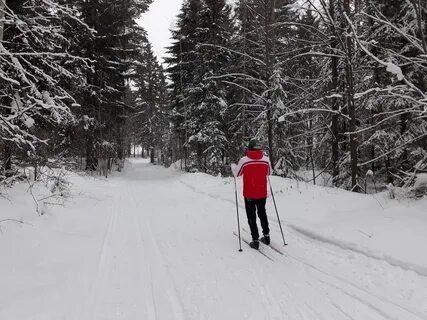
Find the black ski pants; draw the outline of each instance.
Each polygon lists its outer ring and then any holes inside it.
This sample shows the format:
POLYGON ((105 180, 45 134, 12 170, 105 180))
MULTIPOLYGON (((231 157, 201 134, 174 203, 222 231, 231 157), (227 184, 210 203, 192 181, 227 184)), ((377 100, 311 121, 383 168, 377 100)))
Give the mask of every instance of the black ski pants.
POLYGON ((251 199, 245 198, 245 206, 248 222, 253 240, 259 240, 259 234, 257 224, 257 219, 256 221, 257 213, 260 220, 264 236, 265 235, 269 234, 269 225, 265 207, 266 203, 266 198, 258 199, 251 199))

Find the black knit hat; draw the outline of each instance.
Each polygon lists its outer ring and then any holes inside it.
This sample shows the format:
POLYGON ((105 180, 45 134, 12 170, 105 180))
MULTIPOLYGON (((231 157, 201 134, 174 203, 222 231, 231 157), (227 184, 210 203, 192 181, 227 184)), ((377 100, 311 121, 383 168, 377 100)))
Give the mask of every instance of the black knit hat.
POLYGON ((254 139, 253 139, 249 141, 247 149, 250 150, 260 150, 261 148, 260 144, 259 144, 258 140, 254 139))

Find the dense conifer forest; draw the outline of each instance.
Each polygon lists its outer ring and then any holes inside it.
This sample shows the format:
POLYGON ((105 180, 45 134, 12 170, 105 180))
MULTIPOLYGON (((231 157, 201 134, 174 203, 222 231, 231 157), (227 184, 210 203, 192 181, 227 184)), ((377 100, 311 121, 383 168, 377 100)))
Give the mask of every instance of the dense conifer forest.
POLYGON ((309 172, 309 180, 315 183, 320 174, 327 174, 334 186, 361 192, 374 182, 379 189, 389 185, 410 187, 418 174, 427 172, 427 2, 420 0, 241 0, 231 4, 224 0, 185 0, 174 28, 172 43, 163 64, 156 58, 144 29, 136 22, 149 7, 151 0, 0 0, 0 181, 5 186, 20 178, 20 168, 28 167, 61 166, 99 172, 106 176, 110 170, 120 170, 126 157, 132 156, 137 145, 153 163, 168 165, 181 160, 182 170, 230 175, 229 163, 241 157, 248 140, 255 137, 261 141, 272 162, 275 174, 295 178, 301 177, 301 172, 309 172))

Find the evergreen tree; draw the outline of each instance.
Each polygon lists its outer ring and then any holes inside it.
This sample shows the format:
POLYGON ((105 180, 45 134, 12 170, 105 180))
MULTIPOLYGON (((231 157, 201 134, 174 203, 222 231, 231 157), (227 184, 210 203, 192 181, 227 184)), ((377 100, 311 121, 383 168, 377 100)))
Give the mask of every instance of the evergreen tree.
POLYGON ((425 138, 427 130, 426 123, 421 117, 424 99, 427 91, 427 80, 426 76, 427 60, 422 58, 426 51, 424 26, 427 16, 426 6, 416 1, 405 3, 397 1, 386 2, 382 1, 363 2, 363 18, 366 22, 364 29, 355 31, 356 40, 364 55, 366 63, 369 67, 367 76, 370 80, 364 90, 365 94, 361 97, 365 107, 364 120, 363 165, 370 165, 371 170, 381 175, 385 175, 388 183, 396 182, 401 184, 411 182, 413 176, 408 172, 416 172, 426 167, 425 138))
POLYGON ((133 143, 139 144, 149 151, 152 164, 156 157, 158 162, 166 162, 170 163, 169 154, 168 128, 169 124, 169 115, 167 111, 168 95, 165 74, 163 69, 153 54, 150 43, 146 39, 146 44, 142 47, 141 58, 140 62, 135 66, 135 74, 134 85, 136 89, 134 93, 135 97, 134 111, 130 116, 130 123, 134 137, 133 143))
MULTIPOLYGON (((73 19, 76 25, 87 33, 91 32, 78 17, 78 13, 72 8, 64 7, 57 3, 48 4, 44 1, 32 0, 4 1, 4 23, 1 29, 0 60, 0 118, 0 133, 2 148, 3 169, 7 175, 11 168, 13 154, 37 163, 42 152, 48 145, 51 153, 62 141, 62 137, 57 130, 66 126, 75 120, 71 108, 77 105, 73 97, 71 88, 68 83, 80 83, 79 75, 73 72, 76 65, 88 66, 88 61, 75 54, 68 52, 67 48, 75 44, 73 40, 66 37, 66 30, 67 26, 62 19, 63 15, 73 19)), ((49 156, 45 153, 44 160, 49 156)))
POLYGON ((287 0, 271 1, 248 0, 239 2, 238 19, 240 23, 239 47, 245 51, 238 51, 245 72, 235 80, 244 92, 245 101, 242 106, 242 115, 243 125, 250 123, 251 130, 244 129, 246 138, 257 136, 268 145, 271 161, 275 163, 278 155, 274 132, 276 127, 279 114, 277 110, 282 108, 286 94, 284 90, 277 88, 283 88, 284 82, 283 78, 286 74, 288 65, 283 61, 287 59, 286 51, 289 46, 292 32, 292 22, 295 18, 288 8, 294 1, 287 0), (273 85, 276 89, 274 93, 271 89, 273 85), (280 75, 280 83, 278 83, 278 75, 280 75))
POLYGON ((222 169, 224 154, 227 147, 227 139, 224 129, 224 113, 228 106, 226 85, 217 77, 227 73, 230 65, 229 40, 232 27, 230 12, 230 8, 225 1, 186 1, 183 6, 178 22, 177 28, 172 35, 175 41, 170 50, 171 58, 167 60, 170 66, 169 70, 173 82, 172 89, 177 101, 172 109, 176 117, 174 123, 177 124, 176 131, 180 136, 188 153, 185 157, 190 159, 191 165, 198 169, 212 173, 218 173, 222 169))
POLYGON ((139 0, 108 1, 88 0, 80 3, 82 15, 88 25, 97 31, 93 38, 85 39, 81 43, 83 51, 94 64, 92 69, 87 70, 86 79, 87 84, 81 94, 83 107, 80 113, 80 118, 85 128, 84 136, 85 146, 86 168, 94 170, 97 166, 97 160, 113 158, 123 159, 126 147, 124 132, 126 116, 132 111, 125 104, 129 90, 128 82, 132 77, 131 71, 140 54, 140 47, 143 42, 142 36, 143 30, 136 23, 136 19, 146 10, 151 1, 147 0, 143 1, 139 0))

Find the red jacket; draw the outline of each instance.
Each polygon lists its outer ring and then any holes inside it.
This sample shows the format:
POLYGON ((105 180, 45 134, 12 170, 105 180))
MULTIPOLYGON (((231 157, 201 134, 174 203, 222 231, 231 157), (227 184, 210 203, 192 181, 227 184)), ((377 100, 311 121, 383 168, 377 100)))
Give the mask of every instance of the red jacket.
POLYGON ((263 155, 262 150, 247 150, 247 156, 242 158, 237 165, 238 166, 232 164, 232 169, 234 176, 243 176, 243 197, 251 199, 261 199, 267 197, 267 176, 270 175, 272 170, 269 158, 263 155))

